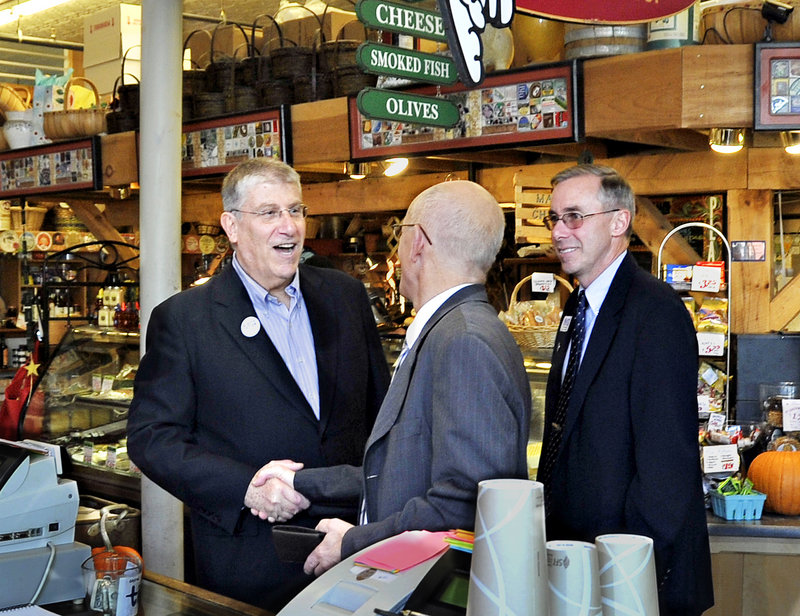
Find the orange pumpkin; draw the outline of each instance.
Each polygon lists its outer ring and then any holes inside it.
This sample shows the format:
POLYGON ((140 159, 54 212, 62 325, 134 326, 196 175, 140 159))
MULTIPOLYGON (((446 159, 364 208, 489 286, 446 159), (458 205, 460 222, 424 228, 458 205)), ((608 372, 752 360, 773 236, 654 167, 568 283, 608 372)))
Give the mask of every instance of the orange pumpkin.
POLYGON ((753 483, 755 489, 767 495, 765 509, 781 514, 792 515, 800 514, 800 451, 768 451, 758 455, 751 464, 748 471, 748 477, 753 483))

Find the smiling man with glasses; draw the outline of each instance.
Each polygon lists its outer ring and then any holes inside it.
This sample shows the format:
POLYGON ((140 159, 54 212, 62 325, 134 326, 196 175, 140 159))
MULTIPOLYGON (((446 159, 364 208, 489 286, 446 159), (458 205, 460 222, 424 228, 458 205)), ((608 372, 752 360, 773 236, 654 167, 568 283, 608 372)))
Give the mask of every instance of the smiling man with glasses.
POLYGON ((250 483, 259 468, 271 459, 292 459, 309 468, 338 464, 357 464, 388 384, 389 376, 364 284, 340 271, 299 265, 305 237, 307 213, 297 172, 281 161, 262 157, 242 163, 223 180, 221 223, 234 249, 232 263, 204 285, 173 296, 154 309, 147 327, 146 351, 138 370, 128 422, 128 446, 131 458, 150 479, 189 505, 197 582, 202 587, 276 612, 310 580, 299 565, 278 560, 272 538, 273 525, 296 513, 296 524, 313 527, 321 520, 304 509, 309 502, 276 479, 257 487, 250 483), (249 513, 252 506, 265 510, 264 520, 249 513))
POLYGON ((563 269, 581 283, 567 301, 557 336, 547 386, 543 448, 537 478, 545 486, 547 540, 576 540, 593 542, 599 534, 628 533, 653 538, 661 616, 698 616, 713 604, 709 546, 697 438, 698 422, 697 387, 698 349, 692 320, 678 295, 669 286, 641 268, 627 250, 635 213, 635 197, 630 185, 612 168, 579 164, 554 176, 551 209, 544 219, 563 269))

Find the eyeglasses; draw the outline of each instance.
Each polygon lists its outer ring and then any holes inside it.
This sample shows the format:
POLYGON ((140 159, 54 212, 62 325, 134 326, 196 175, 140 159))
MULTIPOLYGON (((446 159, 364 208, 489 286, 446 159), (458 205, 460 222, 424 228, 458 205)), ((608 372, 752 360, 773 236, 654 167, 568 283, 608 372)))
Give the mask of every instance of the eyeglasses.
POLYGON ((266 223, 273 223, 279 220, 283 212, 288 213, 289 217, 294 220, 299 220, 307 217, 308 209, 306 205, 302 204, 298 204, 288 208, 269 208, 262 210, 253 211, 240 209, 231 209, 230 212, 239 212, 254 215, 266 223))
POLYGON ((560 216, 552 214, 547 215, 543 219, 544 226, 549 230, 553 229, 559 221, 562 221, 568 229, 577 229, 581 227, 585 218, 598 215, 620 211, 621 207, 616 209, 606 210, 599 212, 584 214, 577 212, 567 212, 560 216))
POLYGON ((421 224, 417 223, 397 223, 392 225, 392 231, 394 236, 398 241, 402 235, 403 231, 402 232, 403 227, 411 227, 418 226, 429 245, 432 245, 430 238, 421 224))

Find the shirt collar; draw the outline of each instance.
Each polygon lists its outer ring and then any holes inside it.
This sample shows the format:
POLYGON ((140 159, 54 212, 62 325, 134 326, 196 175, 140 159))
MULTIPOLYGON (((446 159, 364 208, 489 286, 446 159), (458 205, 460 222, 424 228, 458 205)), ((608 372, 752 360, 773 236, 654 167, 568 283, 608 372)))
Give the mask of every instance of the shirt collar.
POLYGON ((458 291, 473 283, 464 283, 450 288, 438 294, 426 302, 418 311, 414 319, 407 329, 406 333, 405 342, 408 348, 412 347, 425 325, 439 308, 451 297, 458 291))
POLYGON ((599 314, 600 309, 607 295, 614 278, 621 264, 628 251, 623 251, 589 286, 584 289, 588 306, 595 315, 599 314))
MULTIPOLYGON (((254 304, 258 301, 262 303, 273 302, 279 301, 265 289, 246 272, 238 260, 236 252, 235 251, 232 260, 233 266, 243 283, 254 304)), ((286 292, 290 297, 293 304, 302 297, 299 284, 299 269, 298 267, 292 280, 286 288, 286 292)))

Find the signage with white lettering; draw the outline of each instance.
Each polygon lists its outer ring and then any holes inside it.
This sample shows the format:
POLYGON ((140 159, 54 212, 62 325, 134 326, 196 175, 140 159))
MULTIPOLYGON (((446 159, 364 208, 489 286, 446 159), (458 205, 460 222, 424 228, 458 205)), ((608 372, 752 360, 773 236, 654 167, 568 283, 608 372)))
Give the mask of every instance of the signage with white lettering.
POLYGON ((449 85, 454 84, 457 80, 457 74, 454 63, 450 58, 433 54, 404 49, 377 43, 364 43, 358 47, 356 58, 359 65, 364 72, 413 79, 430 83, 449 85))
POLYGON ((365 88, 357 96, 356 103, 359 111, 367 118, 392 120, 408 122, 417 122, 432 126, 447 127, 453 126, 460 120, 459 109, 447 99, 404 92, 371 88, 365 88))
POLYGON ((517 11, 572 21, 618 23, 638 23, 652 21, 673 15, 682 11, 694 4, 694 0, 628 0, 624 2, 610 2, 606 0, 517 0, 517 11))
POLYGON ((360 21, 368 27, 406 34, 440 42, 444 42, 448 39, 445 34, 442 16, 436 12, 419 9, 382 0, 360 0, 355 7, 356 13, 360 21))

